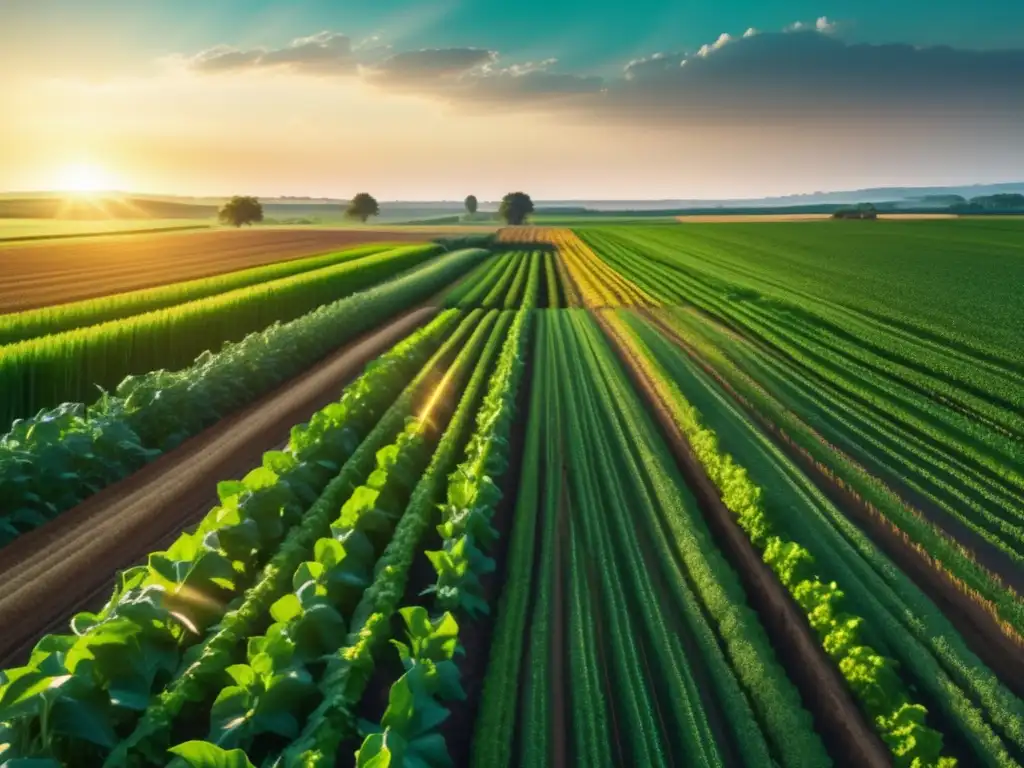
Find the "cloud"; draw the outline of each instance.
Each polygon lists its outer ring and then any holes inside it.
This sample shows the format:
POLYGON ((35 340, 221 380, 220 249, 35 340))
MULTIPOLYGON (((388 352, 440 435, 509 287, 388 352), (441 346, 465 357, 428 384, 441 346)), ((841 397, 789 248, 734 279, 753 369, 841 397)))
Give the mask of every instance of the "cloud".
POLYGON ((902 44, 889 45, 847 44, 835 33, 836 23, 823 15, 812 24, 797 24, 777 33, 750 29, 738 36, 727 33, 693 51, 666 51, 628 61, 619 77, 606 78, 558 70, 558 60, 508 61, 491 49, 470 47, 394 51, 374 37, 353 45, 347 36, 325 31, 277 49, 236 49, 221 45, 187 59, 195 72, 210 73, 281 67, 305 74, 357 76, 381 89, 426 96, 462 106, 570 109, 586 120, 616 121, 668 126, 706 123, 756 125, 760 122, 797 125, 807 119, 891 122, 901 115, 919 121, 923 113, 970 120, 979 115, 1023 115, 1024 109, 1024 51, 969 51, 943 47, 919 48, 902 44))
POLYGON ((483 102, 499 105, 503 103, 513 106, 528 103, 560 101, 571 102, 603 93, 604 81, 601 77, 549 72, 545 69, 535 68, 524 69, 514 66, 470 78, 462 84, 463 88, 447 95, 460 101, 483 102))
POLYGON ((260 50, 241 50, 221 45, 199 53, 187 60, 189 67, 197 71, 205 73, 215 73, 248 68, 256 65, 264 52, 260 50))
POLYGON ((558 63, 555 58, 502 65, 496 52, 477 48, 431 49, 396 54, 373 67, 364 68, 363 73, 367 80, 382 87, 411 91, 434 96, 465 105, 476 103, 487 104, 489 108, 502 105, 519 106, 529 102, 547 102, 598 93, 604 84, 601 78, 553 72, 549 70, 558 63))
POLYGON ((836 31, 837 27, 837 22, 831 20, 824 16, 820 16, 813 24, 800 21, 795 22, 785 27, 784 31, 789 32, 815 31, 824 34, 830 34, 836 31))
POLYGON ((819 32, 827 34, 835 31, 836 29, 837 23, 828 19, 827 17, 823 16, 818 18, 815 24, 815 29, 819 32))
POLYGON ((677 70, 686 57, 686 53, 668 53, 660 52, 647 57, 631 60, 624 69, 624 79, 629 80, 639 79, 648 80, 668 75, 677 70))
POLYGON ((187 66, 194 71, 211 74, 267 68, 284 67, 304 74, 331 75, 351 74, 355 72, 356 64, 350 38, 341 34, 326 31, 307 37, 295 39, 287 46, 276 49, 239 49, 226 46, 218 46, 186 59, 187 66))
POLYGON ((702 45, 695 55, 702 58, 706 57, 715 51, 719 50, 734 40, 728 33, 722 33, 714 43, 702 45))
POLYGON ((364 75, 372 80, 383 81, 396 84, 422 84, 426 82, 457 78, 475 70, 494 63, 497 58, 496 52, 479 48, 447 48, 445 49, 427 49, 397 53, 373 66, 364 69, 364 75))
MULTIPOLYGON (((805 114, 837 119, 842 115, 855 118, 920 112, 945 113, 958 117, 980 114, 1007 114, 1024 110, 1024 51, 965 51, 946 47, 918 48, 908 45, 852 45, 817 29, 757 34, 736 39, 720 37, 718 42, 680 60, 683 66, 673 66, 680 54, 654 56, 629 63, 623 80, 610 84, 606 109, 635 119, 695 121, 714 115, 745 115, 750 119, 799 121, 805 114)), ((832 22, 822 18, 816 26, 828 30, 832 22)))

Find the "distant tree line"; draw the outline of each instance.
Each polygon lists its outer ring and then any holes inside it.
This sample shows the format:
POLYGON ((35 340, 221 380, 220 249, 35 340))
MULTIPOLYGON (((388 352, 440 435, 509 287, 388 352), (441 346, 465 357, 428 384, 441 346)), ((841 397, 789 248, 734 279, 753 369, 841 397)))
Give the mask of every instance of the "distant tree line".
MULTIPOLYGON (((259 200, 252 196, 234 196, 219 209, 218 216, 223 223, 238 227, 264 221, 263 207, 259 200)), ((528 194, 521 192, 514 192, 505 195, 500 204, 498 213, 509 225, 519 225, 524 223, 529 215, 535 210, 532 200, 528 194)), ((371 217, 381 214, 378 201, 368 193, 362 192, 355 195, 347 205, 344 212, 348 218, 358 219, 364 223, 371 217)), ((475 195, 468 195, 463 202, 470 220, 474 217, 478 210, 478 201, 475 195)))
POLYGON ((950 206, 951 212, 956 213, 1024 212, 1024 194, 1008 193, 1003 193, 986 196, 973 197, 968 201, 961 201, 950 206))
POLYGON ((878 213, 877 208, 872 203, 862 203, 855 206, 845 207, 835 210, 832 215, 833 219, 862 219, 872 220, 877 219, 878 213))

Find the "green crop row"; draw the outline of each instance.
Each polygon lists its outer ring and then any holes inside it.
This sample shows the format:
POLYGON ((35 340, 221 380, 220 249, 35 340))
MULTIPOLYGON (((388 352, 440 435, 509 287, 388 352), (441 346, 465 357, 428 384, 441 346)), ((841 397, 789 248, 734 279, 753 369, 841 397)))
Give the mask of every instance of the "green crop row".
POLYGON ((542 254, 544 266, 546 293, 547 298, 546 307, 554 309, 562 308, 566 306, 566 301, 562 290, 558 272, 556 268, 557 254, 553 252, 546 252, 542 254))
MULTIPOLYGON (((353 491, 325 536, 316 541, 312 560, 301 563, 293 572, 292 589, 269 606, 273 622, 262 636, 248 638, 247 663, 233 665, 226 670, 230 678, 211 704, 209 742, 223 748, 241 748, 252 754, 258 739, 266 733, 291 741, 299 735, 300 716, 310 711, 319 698, 315 682, 321 671, 319 662, 325 655, 336 653, 345 641, 347 624, 372 581, 378 556, 388 545, 417 482, 432 456, 448 401, 430 396, 424 408, 406 423, 406 427, 390 445, 376 452, 376 467, 364 484, 353 491)), ((491 332, 493 316, 483 318, 440 386, 460 390, 473 370, 480 351, 491 332)))
POLYGON ((718 490, 725 505, 737 518, 738 523, 783 585, 806 614, 809 622, 890 750, 896 766, 952 766, 957 761, 942 756, 942 734, 923 724, 928 710, 912 701, 908 688, 899 677, 894 660, 885 657, 863 640, 861 628, 866 619, 850 614, 841 585, 826 583, 815 573, 813 556, 799 545, 778 535, 761 499, 762 491, 750 479, 745 469, 720 450, 717 434, 703 426, 696 411, 685 399, 667 370, 661 367, 636 331, 617 319, 612 321, 618 333, 623 333, 639 362, 656 384, 658 395, 718 490))
POLYGON ((67 401, 90 402, 99 389, 112 390, 128 375, 187 366, 197 355, 278 323, 289 321, 418 265, 440 253, 440 246, 424 245, 399 248, 182 304, 114 321, 9 345, 0 350, 0 390, 5 394, 0 406, 0 423, 7 423, 67 401))
POLYGON ((539 273, 541 253, 517 252, 505 252, 478 268, 445 297, 445 306, 467 309, 476 307, 514 309, 525 306, 531 306, 535 303, 540 281, 539 273))
POLYGON ((319 685, 323 700, 310 716, 302 733, 282 754, 283 764, 307 768, 334 765, 338 744, 358 733, 352 710, 361 699, 374 668, 374 658, 390 635, 392 620, 406 591, 409 571, 436 509, 443 498, 448 475, 456 465, 459 454, 467 440, 472 417, 482 396, 495 357, 510 327, 512 313, 500 313, 475 371, 460 397, 454 414, 426 471, 420 479, 392 538, 376 567, 373 584, 367 588, 353 614, 346 643, 329 660, 326 672, 319 685))
POLYGON ((779 427, 787 437, 830 475, 856 493, 927 554, 932 561, 1018 633, 1024 632, 1024 602, 981 565, 957 542, 908 506, 877 478, 827 440, 797 414, 738 367, 723 353, 722 348, 704 338, 684 314, 667 310, 658 314, 669 327, 681 334, 707 364, 711 366, 729 385, 757 411, 779 427))
POLYGON ((789 289, 785 273, 756 288, 746 273, 755 267, 717 266, 730 256, 705 246, 700 260, 667 248, 667 239, 601 231, 585 234, 606 260, 657 295, 695 304, 720 324, 706 323, 716 342, 730 358, 831 440, 873 470, 899 493, 923 498, 951 519, 952 533, 961 525, 977 536, 968 546, 989 546, 1018 564, 1024 559, 1024 458, 1020 440, 1024 426, 1006 392, 1024 392, 1024 379, 1006 372, 986 378, 987 382, 1003 381, 1010 390, 990 388, 986 394, 969 380, 958 380, 950 374, 952 361, 960 354, 956 348, 931 345, 929 356, 914 357, 915 347, 901 332, 878 324, 836 303, 789 289))
POLYGON ((886 741, 892 745, 896 764, 908 764, 918 755, 924 765, 940 764, 938 736, 922 726, 923 708, 908 704, 911 690, 929 704, 928 723, 970 745, 979 765, 1015 765, 1010 755, 1024 744, 1024 707, 970 651, 950 622, 924 594, 791 463, 685 355, 652 327, 627 315, 622 315, 632 328, 635 347, 660 374, 660 383, 675 420, 687 434, 694 449, 723 494, 723 500, 799 604, 807 610, 810 621, 886 741), (872 654, 850 647, 858 642, 883 652, 872 654), (874 658, 875 670, 861 668, 863 661, 874 658), (743 468, 724 452, 730 450, 743 468))
POLYGON ((494 571, 494 562, 487 553, 499 535, 491 524, 501 493, 497 485, 509 464, 509 441, 519 381, 524 367, 523 357, 529 333, 529 309, 518 313, 503 347, 476 420, 477 428, 467 446, 465 459, 449 477, 447 502, 442 508, 442 522, 438 527, 443 549, 426 553, 438 573, 438 581, 423 594, 434 594, 438 618, 431 620, 423 607, 407 607, 400 611, 408 626, 409 644, 396 643, 405 673, 391 685, 388 707, 379 723, 364 723, 359 727, 364 739, 356 755, 356 766, 374 765, 373 760, 403 765, 419 760, 422 766, 450 766, 451 760, 444 739, 437 729, 449 716, 442 702, 465 699, 458 668, 453 658, 458 646, 458 626, 454 615, 473 619, 489 612, 479 577, 494 571))
POLYGON ((82 404, 66 405, 16 423, 0 441, 0 545, 54 517, 100 489, 138 469, 144 463, 304 370, 336 347, 414 303, 426 299, 487 254, 483 251, 462 251, 445 256, 409 274, 318 309, 287 324, 276 324, 216 353, 203 353, 192 366, 177 372, 158 371, 124 380, 117 390, 87 410, 82 404))
POLYGON ((398 396, 406 381, 434 352, 458 317, 451 311, 397 345, 347 388, 340 401, 321 410, 307 424, 294 427, 286 450, 266 453, 262 465, 243 479, 219 484, 220 504, 211 510, 193 533, 183 534, 167 551, 151 554, 147 565, 127 569, 106 606, 97 614, 79 613, 72 621, 72 635, 48 635, 37 644, 26 667, 4 671, 0 685, 0 717, 10 757, 60 758, 67 765, 95 765, 118 744, 119 733, 131 728, 142 711, 141 725, 113 754, 110 765, 127 765, 129 753, 169 728, 172 717, 207 684, 237 642, 252 628, 280 580, 280 572, 301 556, 324 515, 333 511, 339 495, 348 493, 388 436, 388 427, 408 414, 412 394, 398 396), (163 685, 166 693, 151 704, 149 696, 163 685), (197 643, 213 627, 209 643, 197 643), (257 587, 237 600, 254 581, 257 587), (174 674, 183 660, 185 672, 174 674), (279 555, 270 558, 283 539, 279 555))
MULTIPOLYGON (((229 660, 236 657, 239 648, 265 620, 271 608, 287 591, 303 561, 315 555, 318 545, 324 554, 337 551, 333 545, 315 543, 331 534, 333 522, 351 501, 361 480, 368 477, 381 454, 402 430, 402 424, 411 418, 416 403, 428 400, 433 383, 456 354, 468 341, 479 320, 479 315, 472 314, 463 319, 389 409, 384 414, 309 511, 304 516, 301 524, 293 527, 276 555, 265 568, 258 583, 247 592, 242 603, 224 616, 215 631, 191 655, 190 660, 150 703, 131 735, 124 739, 107 763, 112 766, 130 765, 135 756, 147 756, 156 763, 168 743, 174 721, 190 702, 208 701, 212 690, 223 685, 229 660)), ((449 332, 458 319, 446 313, 441 317, 448 318, 443 327, 432 324, 438 334, 449 332)), ((383 364, 383 358, 373 369, 383 364)))
POLYGON ((580 312, 544 312, 538 321, 531 411, 516 524, 513 530, 508 573, 474 741, 474 766, 507 766, 517 753, 520 764, 557 765, 564 740, 558 731, 560 721, 579 758, 595 765, 723 764, 737 751, 747 764, 828 765, 828 758, 797 695, 776 660, 755 616, 747 609, 740 583, 713 545, 668 451, 593 322, 580 312), (565 655, 551 649, 561 635, 565 655), (551 688, 563 685, 565 700, 551 688))
POLYGON ((50 335, 190 302, 245 287, 331 266, 399 247, 399 243, 373 243, 333 253, 280 262, 210 277, 64 304, 44 307, 0 316, 0 345, 6 345, 36 337, 50 335))

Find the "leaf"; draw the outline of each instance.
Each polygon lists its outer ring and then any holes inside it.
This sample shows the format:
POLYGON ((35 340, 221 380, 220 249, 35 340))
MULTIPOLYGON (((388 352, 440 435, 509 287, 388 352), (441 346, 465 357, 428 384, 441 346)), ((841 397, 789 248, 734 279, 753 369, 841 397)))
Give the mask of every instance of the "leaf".
POLYGON ((409 673, 406 673, 393 684, 389 692, 389 703, 381 721, 385 728, 390 728, 402 732, 410 725, 414 716, 414 694, 410 686, 409 673))
MULTIPOLYGON (((439 733, 430 733, 418 737, 409 744, 409 751, 413 752, 416 759, 429 766, 439 767, 448 767, 453 765, 444 737, 439 733)), ((407 758, 407 765, 410 763, 407 758)))
POLYGON ((232 746, 240 742, 249 732, 254 711, 255 698, 252 691, 235 686, 227 686, 220 691, 211 708, 209 738, 215 740, 220 745, 232 746))
POLYGON ((172 747, 168 751, 186 761, 191 768, 255 768, 243 750, 239 749, 227 750, 205 741, 194 740, 172 747))
POLYGON ((315 587, 321 583, 325 569, 321 563, 313 561, 302 562, 296 570, 292 580, 292 588, 297 591, 301 589, 307 584, 313 583, 315 587))
POLYGON ((258 732, 271 733, 290 740, 295 739, 299 733, 299 724, 294 714, 286 711, 259 713, 256 719, 256 723, 258 732))
POLYGON ((109 707, 104 707, 100 696, 91 696, 87 701, 63 697, 55 703, 51 712, 51 726, 55 732, 95 744, 109 750, 117 744, 118 738, 114 728, 109 707))
POLYGON ((314 548, 314 555, 316 562, 328 569, 332 568, 342 561, 346 555, 346 549, 340 541, 332 538, 322 538, 317 541, 314 548))
POLYGON ((294 457, 282 451, 269 451, 263 454, 262 466, 280 476, 294 468, 297 463, 294 457))
POLYGON ((303 609, 297 594, 289 593, 276 601, 271 607, 270 612, 275 621, 283 623, 287 623, 296 617, 302 614, 303 609))
POLYGON ((377 733, 367 736, 356 755, 356 768, 390 768, 393 764, 397 768, 403 765, 403 743, 400 747, 396 742, 400 742, 401 738, 395 734, 385 733, 377 733))
POLYGON ((0 722, 11 720, 40 711, 44 696, 51 690, 58 689, 71 679, 71 675, 49 676, 42 674, 32 667, 24 667, 14 670, 10 670, 4 673, 5 684, 0 689, 0 722))
POLYGON ((227 667, 225 671, 232 679, 237 686, 245 688, 253 685, 256 680, 256 674, 251 666, 244 664, 235 664, 227 667))
POLYGON ((244 482, 236 480, 229 480, 227 481, 222 481, 217 484, 217 494, 221 504, 228 505, 231 501, 244 492, 248 490, 244 482))
POLYGON ((265 691, 260 700, 258 708, 261 714, 265 714, 277 712, 292 712, 300 708, 303 704, 315 690, 315 685, 309 673, 303 668, 297 665, 285 673, 274 676, 268 683, 265 691))
POLYGON ((277 473, 265 466, 261 466, 249 472, 242 481, 246 488, 251 491, 256 491, 274 486, 278 483, 279 477, 277 473))

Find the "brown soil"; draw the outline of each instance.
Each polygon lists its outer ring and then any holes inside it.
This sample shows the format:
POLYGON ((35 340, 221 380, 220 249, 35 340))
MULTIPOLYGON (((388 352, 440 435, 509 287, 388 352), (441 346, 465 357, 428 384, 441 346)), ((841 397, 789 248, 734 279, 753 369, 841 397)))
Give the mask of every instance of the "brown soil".
POLYGON ((417 231, 248 229, 126 235, 113 239, 67 242, 47 242, 0 247, 0 270, 4 280, 0 287, 0 312, 12 312, 205 277, 275 262, 300 258, 371 242, 424 242, 429 236, 417 231))
POLYGON ((994 610, 984 599, 957 581, 941 562, 932 558, 904 532, 841 480, 824 471, 810 455, 774 423, 765 417, 740 395, 678 335, 651 313, 645 313, 668 338, 689 354, 734 400, 844 513, 869 535, 872 540, 936 605, 962 636, 971 650, 1018 696, 1024 697, 1024 655, 1019 637, 1011 626, 1002 622, 994 610))
POLYGON ((221 421, 124 480, 110 486, 48 524, 19 538, 17 546, 0 549, 0 626, 5 627, 0 640, 0 666, 26 653, 39 636, 93 598, 118 570, 140 560, 209 508, 216 498, 216 484, 258 465, 263 453, 286 440, 291 427, 338 397, 343 385, 360 373, 364 365, 433 316, 433 308, 418 308, 351 343, 321 363, 240 412, 221 421))
POLYGON ((758 613, 776 652, 799 691, 838 765, 883 767, 891 764, 888 750, 867 723, 838 672, 820 647, 802 613, 755 550, 722 501, 718 492, 659 396, 650 376, 641 368, 625 343, 598 313, 593 313, 637 389, 649 406, 715 539, 739 576, 751 605, 758 613))

